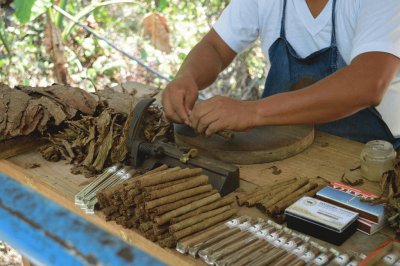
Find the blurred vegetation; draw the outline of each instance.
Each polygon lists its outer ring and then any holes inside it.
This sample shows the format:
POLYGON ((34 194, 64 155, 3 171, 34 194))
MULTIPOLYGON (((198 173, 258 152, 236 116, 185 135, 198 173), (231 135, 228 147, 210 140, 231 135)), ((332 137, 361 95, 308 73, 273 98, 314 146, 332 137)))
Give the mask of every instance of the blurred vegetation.
MULTIPOLYGON (((180 0, 123 0, 101 1, 77 0, 0 0, 0 81, 13 86, 18 84, 45 86, 61 80, 57 75, 64 66, 67 73, 64 73, 69 83, 88 90, 99 89, 127 81, 136 81, 161 87, 165 87, 165 81, 158 78, 136 63, 111 48, 105 43, 59 14, 50 5, 57 5, 127 52, 139 58, 171 79, 190 50, 210 28, 225 7, 229 4, 229 0, 200 0, 196 1, 180 0), (57 55, 57 49, 62 52, 57 55)), ((265 68, 260 48, 252 48, 239 55, 235 61, 203 95, 208 97, 214 94, 223 94, 248 99, 257 97, 259 91, 263 86, 265 68)))

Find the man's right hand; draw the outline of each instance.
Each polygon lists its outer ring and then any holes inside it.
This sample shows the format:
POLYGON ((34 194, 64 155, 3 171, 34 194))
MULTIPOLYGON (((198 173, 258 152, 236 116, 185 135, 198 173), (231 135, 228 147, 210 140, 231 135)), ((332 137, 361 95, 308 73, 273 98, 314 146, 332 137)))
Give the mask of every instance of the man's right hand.
POLYGON ((190 124, 189 115, 198 97, 198 91, 199 89, 196 83, 192 77, 188 75, 180 75, 170 82, 167 86, 163 92, 162 97, 162 103, 164 110, 165 115, 168 120, 175 123, 184 123, 188 125, 190 124))

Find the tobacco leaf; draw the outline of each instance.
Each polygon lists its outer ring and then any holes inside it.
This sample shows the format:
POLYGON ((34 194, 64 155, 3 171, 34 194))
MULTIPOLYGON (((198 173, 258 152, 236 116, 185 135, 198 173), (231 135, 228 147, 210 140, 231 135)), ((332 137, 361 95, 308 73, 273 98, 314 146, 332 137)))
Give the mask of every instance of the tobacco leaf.
POLYGON ((71 116, 74 116, 72 108, 86 114, 93 114, 95 111, 98 103, 95 97, 89 93, 85 91, 78 88, 67 85, 54 84, 54 85, 47 87, 40 87, 18 86, 16 88, 27 93, 32 96, 36 95, 42 95, 47 97, 55 101, 63 106, 65 111, 71 116))
MULTIPOLYGON (((109 125, 106 135, 101 143, 97 157, 93 165, 94 169, 98 171, 101 171, 104 167, 105 161, 106 161, 112 147, 113 141, 113 124, 115 121, 115 116, 110 124, 110 121, 108 127, 109 125)), ((104 131, 100 133, 104 133, 106 132, 105 128, 102 128, 104 131)))
MULTIPOLYGON (((7 115, 8 107, 10 100, 10 89, 9 87, 5 85, 0 83, 0 135, 2 135, 4 130, 6 129, 7 123, 7 115)), ((1 140, 1 136, 0 138, 1 140)))
MULTIPOLYGON (((39 110, 40 116, 37 128, 53 130, 42 132, 48 135, 48 139, 51 143, 41 150, 43 157, 53 161, 65 159, 74 164, 73 173, 82 173, 88 176, 99 173, 103 168, 127 159, 128 152, 126 145, 130 121, 135 104, 143 97, 156 94, 159 90, 152 87, 141 87, 131 83, 127 88, 120 86, 125 92, 116 91, 112 89, 108 89, 100 93, 102 98, 98 104, 91 95, 86 98, 86 93, 81 94, 77 88, 56 84, 49 87, 42 87, 36 88, 24 86, 19 86, 18 91, 27 94, 30 98, 30 104, 39 110), (63 126, 54 133, 58 123, 63 126), (73 104, 68 99, 69 97, 76 98, 73 104), (93 100, 96 104, 91 104, 93 100)), ((143 124, 147 136, 146 140, 150 142, 172 136, 172 128, 170 123, 164 119, 161 107, 152 106, 144 113, 143 124)), ((36 117, 31 110, 26 116, 26 121, 31 121, 36 117)))
POLYGON ((16 90, 10 90, 10 101, 8 106, 7 115, 7 125, 5 134, 10 136, 13 137, 18 136, 19 131, 18 129, 21 123, 21 120, 24 113, 28 105, 30 98, 26 93, 16 90))
POLYGON ((24 113, 23 117, 21 121, 21 124, 19 128, 20 131, 18 135, 28 135, 38 128, 39 123, 43 120, 44 112, 42 108, 38 105, 29 103, 29 104, 24 113))

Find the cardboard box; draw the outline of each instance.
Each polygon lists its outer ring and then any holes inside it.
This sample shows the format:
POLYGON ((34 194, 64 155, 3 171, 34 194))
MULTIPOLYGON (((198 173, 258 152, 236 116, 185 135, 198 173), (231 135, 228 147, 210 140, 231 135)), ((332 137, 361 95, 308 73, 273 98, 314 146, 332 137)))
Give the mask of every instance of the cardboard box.
POLYGON ((360 217, 357 221, 357 230, 368 235, 371 235, 377 232, 383 228, 386 224, 385 220, 380 223, 375 223, 371 221, 360 217))
POLYGON ((361 201, 362 198, 367 199, 375 199, 379 197, 370 193, 336 182, 332 182, 329 187, 326 187, 317 192, 316 197, 325 201, 359 213, 360 217, 375 223, 379 224, 384 223, 385 217, 384 208, 382 204, 375 205, 371 205, 370 203, 361 201))
POLYGON ((336 245, 340 245, 356 231, 357 223, 358 213, 353 212, 321 200, 309 197, 303 197, 300 199, 285 210, 287 225, 290 228, 336 245))

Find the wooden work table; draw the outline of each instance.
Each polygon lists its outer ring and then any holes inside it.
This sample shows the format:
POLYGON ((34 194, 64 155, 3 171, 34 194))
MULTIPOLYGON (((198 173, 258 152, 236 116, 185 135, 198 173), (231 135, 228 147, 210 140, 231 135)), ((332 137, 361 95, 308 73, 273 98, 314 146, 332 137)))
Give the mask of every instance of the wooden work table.
MULTIPOLYGON (((30 151, 19 155, 0 161, 0 171, 35 190, 55 202, 82 216, 89 221, 118 236, 164 262, 171 265, 203 265, 202 260, 196 260, 188 256, 181 255, 173 250, 162 248, 148 240, 133 230, 123 228, 113 222, 107 222, 97 215, 88 215, 74 205, 74 195, 87 184, 87 179, 82 176, 70 174, 70 166, 64 161, 54 163, 45 161, 37 151, 30 151), (31 169, 26 166, 33 163, 41 166, 31 169)), ((351 180, 360 179, 360 171, 356 169, 360 164, 359 157, 363 144, 322 133, 317 133, 314 142, 310 148, 298 155, 284 160, 265 164, 240 166, 241 189, 250 190, 258 186, 267 184, 269 180, 285 177, 303 176, 312 177, 320 176, 331 181, 340 181, 343 174, 351 180)), ((351 251, 368 254, 388 238, 393 237, 393 233, 389 228, 385 228, 371 237, 357 232, 340 247, 333 247, 339 250, 346 251, 351 251)), ((366 181, 360 188, 379 195, 379 184, 366 181)), ((266 217, 254 208, 243 208, 239 209, 241 214, 248 214, 255 217, 266 217)), ((332 245, 318 241, 328 248, 332 245)))

